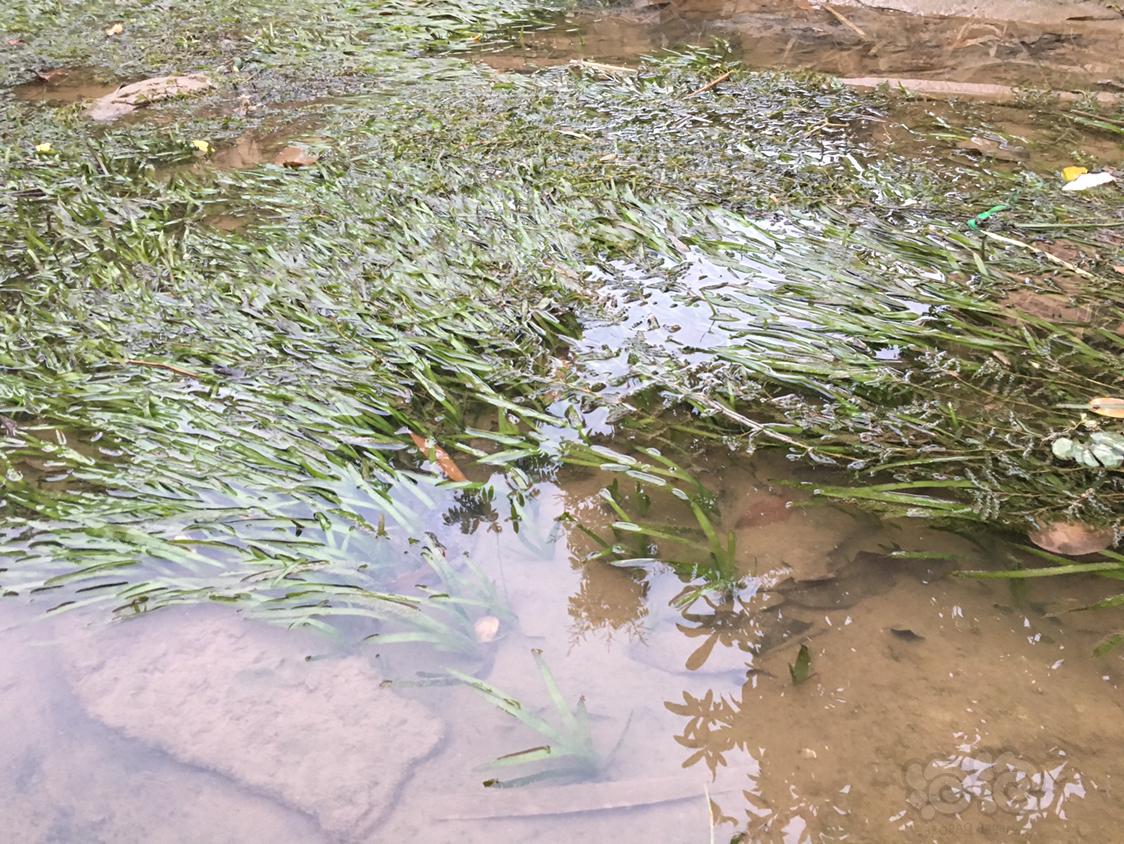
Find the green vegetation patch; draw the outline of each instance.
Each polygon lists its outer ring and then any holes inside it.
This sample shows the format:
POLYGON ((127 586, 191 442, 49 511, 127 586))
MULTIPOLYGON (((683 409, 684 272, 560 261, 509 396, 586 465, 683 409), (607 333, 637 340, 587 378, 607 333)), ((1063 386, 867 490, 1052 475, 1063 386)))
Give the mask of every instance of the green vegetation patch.
POLYGON ((125 613, 179 601, 226 600, 281 613, 288 623, 420 612, 395 598, 394 582, 437 548, 424 539, 436 516, 462 520, 463 530, 534 506, 534 485, 568 461, 584 466, 608 429, 622 454, 657 445, 671 462, 622 467, 643 484, 687 500, 700 533, 698 566, 726 576, 731 549, 680 465, 713 442, 741 450, 770 446, 857 474, 855 483, 820 490, 896 513, 1025 527, 1064 515, 1101 525, 1119 518, 1124 491, 1116 468, 1056 459, 1050 443, 1119 430, 1118 421, 1081 414, 1091 397, 1120 395, 1124 315, 1118 275, 1119 192, 1067 197, 1052 175, 956 167, 934 156, 896 157, 868 137, 884 105, 815 79, 739 72, 717 92, 687 96, 729 66, 719 53, 696 52, 649 61, 634 75, 591 65, 505 76, 446 55, 505 38, 544 12, 521 4, 385 4, 232 7, 61 4, 11 11, 3 28, 28 42, 5 59, 10 83, 36 63, 95 64, 126 76, 204 70, 216 78, 214 93, 155 105, 123 123, 92 127, 75 106, 51 107, 7 99, 0 225, 0 380, 3 586, 10 594, 46 594, 58 608, 103 600, 125 613), (295 170, 264 161, 239 170, 209 167, 210 158, 263 131, 303 144, 318 161, 295 170), (1046 234, 1095 220, 1082 254, 1056 263, 1018 225, 1046 234), (414 437, 435 439, 466 469, 468 480, 443 480, 415 447, 414 437), (1001 201, 1012 209, 970 229, 964 223, 1001 201), (101 23, 123 18, 128 39, 102 35, 101 23), (276 103, 293 94, 304 104, 282 111, 276 103))

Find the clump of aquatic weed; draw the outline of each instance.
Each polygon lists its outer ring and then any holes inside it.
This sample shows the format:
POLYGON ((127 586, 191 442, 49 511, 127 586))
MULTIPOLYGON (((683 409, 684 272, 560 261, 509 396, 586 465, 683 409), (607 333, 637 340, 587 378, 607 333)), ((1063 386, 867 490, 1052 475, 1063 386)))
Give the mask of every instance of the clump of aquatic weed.
MULTIPOLYGON (((434 435, 449 451, 502 471, 511 490, 524 490, 530 461, 585 462, 596 439, 581 420, 595 407, 640 440, 673 409, 691 409, 695 434, 743 449, 778 446, 801 458, 850 468, 869 484, 819 490, 897 512, 1017 526, 1061 512, 1095 523, 1115 520, 1124 496, 1118 471, 1054 463, 1048 442, 1077 423, 1066 406, 1119 392, 1121 295, 1105 255, 1088 255, 1076 281, 1020 238, 985 239, 962 223, 1013 191, 1011 176, 978 174, 970 195, 946 195, 950 174, 868 151, 845 128, 877 113, 876 103, 817 80, 743 72, 707 96, 687 97, 709 78, 704 53, 664 58, 623 76, 565 67, 526 77, 508 77, 449 58, 406 55, 462 48, 535 16, 533 5, 479 3, 472 6, 393 4, 337 16, 303 38, 291 7, 254 6, 233 65, 224 10, 213 10, 178 41, 162 37, 187 12, 136 12, 129 39, 99 47, 84 28, 102 9, 61 7, 8 20, 7 30, 36 36, 4 62, 12 82, 34 61, 87 61, 98 49, 130 71, 219 67, 219 98, 252 77, 313 89, 331 60, 362 83, 356 95, 314 107, 319 163, 295 172, 269 163, 239 171, 161 170, 195 158, 192 138, 231 144, 257 120, 176 102, 157 108, 172 126, 149 121, 93 130, 71 109, 51 111, 10 100, 0 208, 0 413, 3 417, 5 591, 48 596, 56 608, 103 601, 129 612, 173 602, 217 600, 250 605, 287 593, 316 601, 315 620, 367 589, 382 612, 390 573, 418 562, 416 544, 433 515, 453 506, 454 486, 416 471, 411 438, 434 435), (697 349, 628 338, 628 382, 604 391, 581 325, 614 318, 604 294, 640 276, 714 326, 718 341, 697 349), (1010 298, 1023 291, 1066 297, 1090 308, 1086 318, 1048 319, 1010 298), (504 418, 503 439, 481 444, 470 422, 486 410, 504 418), (82 451, 34 434, 46 428, 95 444, 82 451), (246 221, 235 233, 212 225, 217 213, 246 221), (558 445, 543 430, 565 429, 576 446, 558 445)), ((1049 182, 1029 174, 1019 180, 1020 206, 992 225, 1072 225, 1119 211, 1116 198, 1061 199, 1049 182)), ((695 500, 706 561, 721 575, 734 553, 695 500)))
POLYGON ((488 768, 505 769, 514 767, 535 766, 541 768, 536 772, 505 780, 492 778, 484 782, 486 787, 501 788, 522 786, 547 778, 582 778, 596 775, 604 765, 604 760, 594 747, 586 703, 582 696, 572 708, 568 703, 540 651, 534 650, 533 656, 558 718, 556 725, 529 710, 522 702, 481 680, 451 669, 450 675, 480 692, 488 701, 522 723, 549 743, 502 756, 487 764, 488 768))

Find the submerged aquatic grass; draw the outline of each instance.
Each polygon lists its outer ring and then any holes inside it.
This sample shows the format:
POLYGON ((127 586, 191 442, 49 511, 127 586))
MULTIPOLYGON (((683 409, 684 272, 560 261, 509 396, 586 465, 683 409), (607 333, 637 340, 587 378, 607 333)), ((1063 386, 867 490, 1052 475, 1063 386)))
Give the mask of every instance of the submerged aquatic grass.
POLYGON ((547 778, 581 778, 597 775, 604 762, 595 748, 589 724, 589 717, 584 697, 579 698, 573 707, 568 703, 539 649, 532 654, 557 717, 557 724, 529 710, 523 703, 477 678, 449 669, 450 675, 480 692, 488 701, 542 737, 547 744, 503 755, 485 767, 501 769, 531 765, 541 768, 536 772, 505 780, 494 778, 485 781, 485 787, 500 788, 517 787, 547 778))
POLYGON ((879 117, 878 103, 814 79, 743 73, 714 95, 690 98, 722 57, 700 51, 647 62, 636 75, 606 75, 586 66, 508 77, 440 54, 503 38, 549 9, 516 3, 392 4, 335 17, 321 8, 311 28, 290 7, 254 4, 234 27, 231 8, 166 12, 127 4, 9 11, 5 29, 36 36, 4 59, 9 82, 35 64, 105 62, 120 73, 223 67, 213 95, 156 107, 161 119, 92 130, 72 106, 52 111, 8 99, 0 223, 0 412, 3 416, 2 588, 64 610, 99 602, 128 615, 180 602, 228 601, 279 621, 333 628, 360 619, 380 629, 390 615, 413 629, 387 634, 471 650, 462 601, 491 601, 458 582, 452 604, 395 589, 395 579, 426 563, 423 537, 434 517, 449 517, 469 533, 501 517, 517 521, 537 477, 561 465, 612 470, 635 484, 628 507, 652 494, 679 494, 697 526, 690 559, 669 558, 658 544, 682 539, 626 508, 620 488, 607 494, 615 535, 602 541, 605 560, 660 559, 687 577, 730 586, 735 547, 679 458, 712 441, 743 451, 766 446, 857 473, 855 485, 816 486, 817 491, 900 514, 1024 527, 1059 514, 1100 524, 1118 521, 1124 494, 1118 471, 1054 461, 1049 442, 1117 424, 1073 414, 1089 397, 1118 394, 1124 306, 1107 254, 1089 254, 1078 283, 1037 251, 985 238, 962 223, 1017 193, 1012 212, 985 225, 1066 225, 1120 214, 1117 197, 1065 197, 1040 175, 951 171, 877 152, 864 144, 862 126, 879 117), (195 167, 198 138, 221 150, 257 128, 280 99, 315 100, 349 88, 353 94, 304 106, 321 160, 296 172, 271 164, 226 172, 195 167), (434 439, 466 467, 469 482, 445 482, 413 447, 414 436, 434 439), (1014 294, 1059 296, 1081 307, 1074 319, 1047 319, 1014 294), (92 19, 128 17, 131 37, 105 45, 86 36, 92 19), (601 441, 605 429, 639 444, 635 458, 601 441), (157 38, 186 14, 199 19, 172 44, 157 38), (210 224, 218 213, 246 222, 232 233, 210 224), (594 344, 595 327, 620 329, 611 344, 594 344), (238 113, 236 88, 261 106, 238 113))

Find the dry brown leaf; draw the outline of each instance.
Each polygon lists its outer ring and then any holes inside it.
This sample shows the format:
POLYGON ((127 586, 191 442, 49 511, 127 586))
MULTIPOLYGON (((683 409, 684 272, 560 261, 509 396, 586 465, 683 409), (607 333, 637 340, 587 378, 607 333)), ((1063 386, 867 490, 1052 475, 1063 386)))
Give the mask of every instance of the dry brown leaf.
POLYGON ((213 87, 211 81, 201 73, 188 75, 157 77, 144 80, 124 86, 94 101, 86 111, 86 115, 95 121, 104 122, 114 120, 148 104, 177 96, 196 93, 213 87))
POLYGON ((1040 529, 1029 533, 1029 539, 1037 546, 1051 552, 1068 556, 1081 556, 1102 551, 1112 546, 1114 539, 1114 531, 1110 528, 1095 528, 1079 522, 1059 521, 1046 524, 1040 529))
POLYGON ((483 643, 489 643, 493 641, 497 638, 500 628, 500 621, 497 617, 489 615, 479 618, 474 624, 475 635, 478 642, 483 643))
POLYGON ((1113 418, 1124 419, 1124 399, 1113 397, 1097 397, 1089 401, 1088 408, 1092 413, 1113 418))
POLYGON ((278 152, 274 159, 274 163, 286 167, 294 169, 313 165, 318 162, 318 157, 309 153, 306 149, 295 146, 288 146, 278 152))
POLYGON ((410 436, 414 443, 425 456, 436 463, 448 479, 457 482, 467 481, 468 479, 455 462, 438 444, 429 442, 420 436, 411 432, 410 436))

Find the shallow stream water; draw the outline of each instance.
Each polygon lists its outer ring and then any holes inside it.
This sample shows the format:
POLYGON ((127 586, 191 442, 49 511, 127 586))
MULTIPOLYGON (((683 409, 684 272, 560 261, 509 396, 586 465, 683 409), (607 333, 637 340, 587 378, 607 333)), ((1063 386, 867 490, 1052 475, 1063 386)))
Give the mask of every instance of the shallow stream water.
MULTIPOLYGON (((380 644, 361 622, 334 638, 282 629, 219 607, 172 607, 112 624, 80 610, 45 618, 6 603, 0 784, 12 798, 6 828, 20 840, 69 840, 92 830, 97 840, 411 840, 438 841, 605 840, 708 841, 708 799, 714 806, 716 841, 744 832, 749 840, 1110 840, 1122 822, 1119 744, 1124 670, 1120 657, 1091 656, 1111 621, 1103 615, 1055 613, 1106 593, 1097 583, 1078 584, 1061 602, 1048 586, 1013 591, 1005 585, 948 576, 954 567, 980 565, 999 548, 909 520, 887 521, 817 500, 805 483, 823 477, 775 455, 746 459, 700 453, 693 469, 718 494, 719 526, 736 534, 736 566, 748 585, 735 596, 690 595, 681 577, 665 568, 619 567, 588 558, 597 545, 576 527, 604 532, 610 518, 599 492, 614 480, 601 471, 568 470, 533 485, 517 533, 500 491, 488 518, 466 521, 454 501, 433 508, 430 521, 454 568, 470 559, 502 596, 496 636, 470 654, 436 654, 426 646, 380 644), (538 650, 569 706, 586 706, 597 769, 504 789, 502 782, 526 772, 487 767, 490 760, 544 744, 544 738, 444 673, 450 667, 472 673, 549 722, 561 723, 532 653, 538 650), (802 643, 810 650, 811 676, 797 685, 789 674, 802 643)), ((681 501, 654 497, 645 521, 673 528, 691 523, 681 501)), ((406 581, 433 583, 423 572, 405 572, 406 581)))
MULTIPOLYGON (((283 606, 244 608, 214 597, 200 606, 187 579, 172 605, 149 611, 142 596, 109 614, 95 587, 62 600, 43 588, 29 607, 14 597, 0 604, 0 794, 5 795, 5 841, 556 842, 1113 841, 1124 826, 1124 648, 1098 657, 1093 648, 1119 626, 1113 615, 1076 611, 1114 592, 1103 580, 997 582, 954 575, 958 569, 994 569, 1010 561, 1010 536, 948 530, 922 519, 881 519, 816 493, 847 478, 764 452, 750 455, 680 438, 675 459, 713 495, 711 518, 737 589, 700 590, 691 568, 714 550, 687 501, 625 470, 645 454, 603 406, 583 417, 582 428, 618 453, 600 467, 539 467, 518 490, 489 462, 457 458, 467 477, 492 488, 492 497, 449 490, 439 460, 401 472, 389 497, 422 528, 412 533, 370 509, 377 531, 355 530, 347 568, 329 564, 330 518, 315 532, 294 500, 287 521, 230 524, 206 510, 174 540, 217 568, 215 596, 238 585, 222 565, 225 542, 276 550, 288 543, 324 543, 322 581, 346 595, 371 567, 390 572, 379 588, 461 610, 450 631, 396 625, 383 615, 350 614, 318 629, 333 609, 321 594, 292 592, 283 606), (566 740, 584 743, 585 756, 559 757, 566 740), (651 530, 635 532, 607 496, 651 530), (474 676, 493 691, 470 687, 450 671, 474 676), (525 766, 515 754, 551 746, 525 766), (424 564, 423 546, 450 574, 424 564)), ((523 70, 576 58, 629 62, 648 51, 725 36, 750 66, 1091 88, 1121 67, 1095 23, 1039 24, 922 17, 845 7, 843 20, 820 9, 697 1, 582 13, 485 60, 497 68, 523 70)), ((766 259, 721 268, 685 247, 673 282, 622 261, 590 272, 605 308, 567 352, 567 362, 605 403, 632 394, 633 348, 660 349, 664 366, 682 367, 784 343, 786 334, 814 331, 798 301, 778 304, 765 330, 747 328, 738 304, 788 280, 766 259)), ((1071 138, 1044 136, 1022 109, 979 107, 994 138, 943 138, 949 159, 1048 170, 1069 163, 1071 138)), ((315 125, 280 121, 197 162, 160 174, 254 167, 315 125)), ((949 128, 947 105, 913 103, 861 130, 900 153, 949 128)), ((17 95, 46 106, 112 91, 76 70, 70 81, 34 81, 17 95)), ((22 468, 45 489, 70 482, 49 464, 28 462, 22 468)), ((818 251, 811 235, 792 228, 793 266, 818 251)), ((908 318, 924 319, 929 306, 904 290, 893 292, 908 318)), ((250 238, 249 218, 215 215, 212 225, 250 238)), ((114 458, 113 445, 70 437, 75 451, 114 458)), ((1120 147, 1082 148, 1108 165, 1120 165, 1120 147)), ((208 506, 243 492, 236 477, 208 506)), ((746 240, 771 249, 769 224, 746 240)), ((250 576, 291 588, 276 570, 250 576)), ((896 361, 902 350, 888 345, 876 357, 896 361)))
POLYGON ((934 79, 1055 89, 1100 87, 1115 91, 1119 82, 1118 45, 1124 30, 1124 18, 1110 9, 1094 17, 1035 14, 1035 3, 977 4, 969 15, 964 3, 917 2, 918 14, 863 3, 846 4, 796 3, 785 0, 639 0, 633 3, 587 4, 548 31, 525 34, 524 43, 487 61, 514 70, 581 58, 607 62, 623 61, 688 44, 707 45, 719 42, 748 66, 763 69, 811 70, 846 77, 878 76, 934 79))

